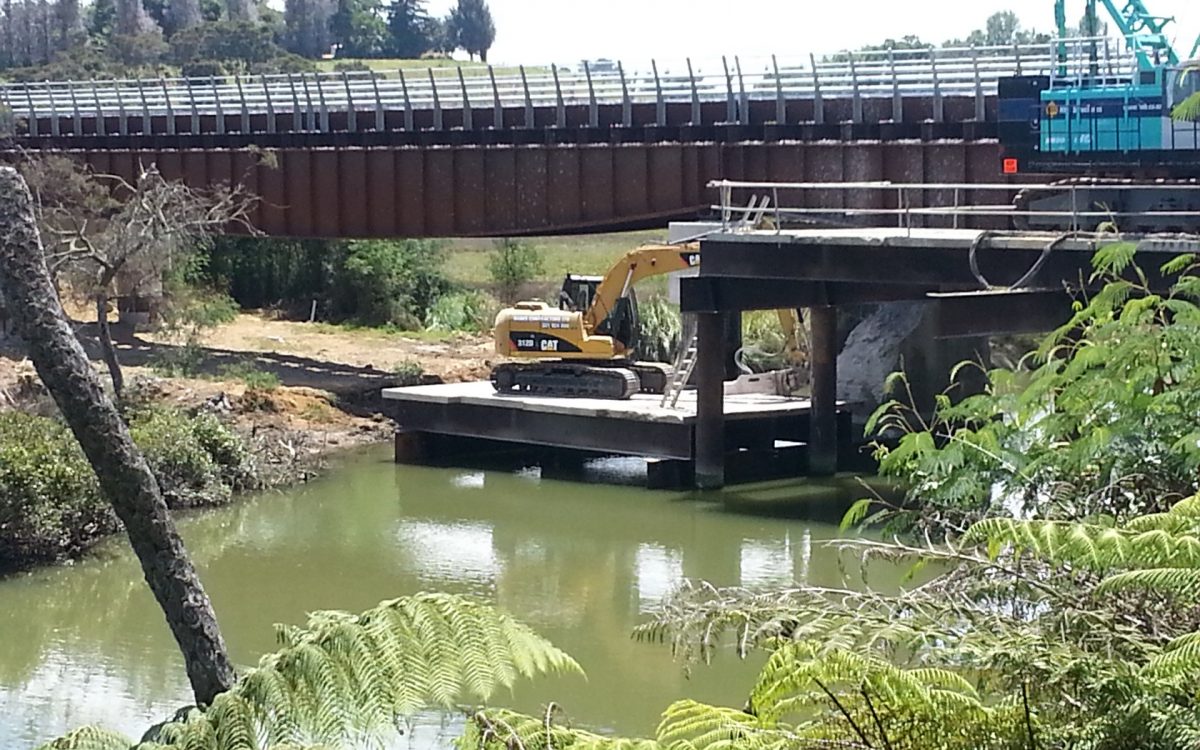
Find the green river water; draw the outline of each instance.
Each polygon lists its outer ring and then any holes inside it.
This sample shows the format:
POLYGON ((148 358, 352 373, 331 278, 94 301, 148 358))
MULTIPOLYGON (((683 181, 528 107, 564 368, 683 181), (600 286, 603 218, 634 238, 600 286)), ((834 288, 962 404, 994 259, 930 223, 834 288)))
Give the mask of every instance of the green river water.
MULTIPOLYGON (((385 447, 357 453, 323 479, 289 492, 258 497, 221 510, 183 517, 180 527, 215 605, 228 644, 237 663, 250 664, 273 646, 273 623, 301 623, 312 609, 363 610, 385 599, 420 591, 451 591, 495 601, 576 657, 589 676, 522 682, 514 694, 497 696, 494 702, 533 712, 553 699, 581 726, 633 735, 651 734, 663 707, 681 697, 741 706, 760 663, 739 663, 731 655, 686 674, 664 645, 634 642, 629 633, 649 609, 683 577, 705 579, 721 585, 840 584, 842 577, 835 553, 816 542, 834 536, 843 505, 822 500, 821 492, 792 483, 765 484, 707 496, 645 490, 612 483, 632 471, 629 462, 601 462, 592 469, 608 482, 561 482, 540 479, 537 471, 485 471, 394 466, 385 447), (735 493, 741 499, 773 501, 807 491, 805 518, 790 519, 733 513, 720 502, 735 493)), ((78 725, 98 723, 135 737, 188 702, 188 687, 176 647, 124 541, 118 537, 83 562, 0 580, 0 748, 28 748, 78 725)), ((443 748, 455 732, 454 719, 427 715, 400 747, 443 748)))

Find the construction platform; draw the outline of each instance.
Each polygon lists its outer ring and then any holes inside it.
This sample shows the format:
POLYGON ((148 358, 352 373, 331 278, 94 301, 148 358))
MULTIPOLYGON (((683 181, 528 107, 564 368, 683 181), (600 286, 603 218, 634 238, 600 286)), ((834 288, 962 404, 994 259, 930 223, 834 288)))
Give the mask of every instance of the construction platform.
MULTIPOLYGON (((496 393, 490 382, 477 382, 384 389, 385 412, 397 422, 396 459, 398 463, 453 462, 495 453, 516 451, 535 458, 547 455, 545 451, 571 452, 579 456, 634 456, 648 459, 647 482, 653 487, 691 487, 696 453, 697 406, 694 391, 683 391, 676 409, 660 406, 661 396, 639 394, 628 400, 539 397, 496 393)), ((769 476, 804 475, 811 413, 810 400, 762 395, 730 395, 724 401, 726 454, 730 475, 757 479, 769 476)))

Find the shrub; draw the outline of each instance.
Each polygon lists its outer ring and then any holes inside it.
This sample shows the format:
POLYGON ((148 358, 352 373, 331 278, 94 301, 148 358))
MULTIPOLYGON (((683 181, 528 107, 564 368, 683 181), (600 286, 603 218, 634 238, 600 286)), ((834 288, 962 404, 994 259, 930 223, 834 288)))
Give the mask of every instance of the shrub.
POLYGON ((405 360, 394 367, 392 371, 396 377, 399 386, 406 386, 419 384, 424 374, 424 370, 420 363, 410 360, 405 360))
POLYGON ((382 241, 363 241, 346 243, 344 260, 340 265, 334 291, 334 306, 336 310, 365 324, 378 325, 389 324, 412 330, 418 329, 436 300, 451 289, 451 283, 443 272, 444 254, 439 243, 423 240, 405 240, 396 242, 382 241))
POLYGON ((544 259, 540 250, 533 246, 511 239, 504 239, 489 256, 488 267, 490 275, 497 288, 497 293, 502 302, 510 304, 518 300, 522 287, 536 278, 544 269, 544 259))
POLYGON ((61 422, 46 418, 10 411, 0 413, 0 569, 23 565, 34 561, 54 559, 82 549, 96 537, 116 530, 119 526, 115 515, 101 494, 93 472, 72 434, 61 422))
POLYGON ((158 480, 168 505, 175 508, 223 504, 229 500, 235 484, 242 483, 248 459, 244 449, 239 450, 240 440, 211 415, 199 414, 192 416, 175 409, 151 408, 132 415, 130 427, 135 441, 143 451, 158 480))
POLYGON ((460 291, 443 295, 435 301, 426 318, 426 329, 452 331, 479 333, 491 330, 493 311, 487 296, 475 291, 460 291))

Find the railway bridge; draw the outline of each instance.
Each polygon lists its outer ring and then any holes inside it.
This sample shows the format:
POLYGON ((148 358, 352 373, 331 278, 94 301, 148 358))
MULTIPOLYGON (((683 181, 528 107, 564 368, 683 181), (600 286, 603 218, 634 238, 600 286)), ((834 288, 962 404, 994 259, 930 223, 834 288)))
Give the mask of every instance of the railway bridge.
MULTIPOLYGON (((704 214, 711 202, 705 186, 714 180, 809 182, 995 183, 1003 181, 996 135, 997 82, 1012 75, 1046 73, 1061 63, 1056 46, 1020 46, 850 53, 819 59, 723 59, 714 64, 659 65, 638 71, 624 67, 533 70, 498 76, 495 70, 356 72, 204 78, 4 84, 0 90, 15 145, 23 150, 64 152, 87 163, 93 170, 130 179, 148 165, 193 185, 240 184, 261 198, 251 219, 264 234, 285 237, 499 236, 581 232, 654 225, 704 214)), ((808 198, 814 206, 888 208, 889 195, 813 190, 808 198)), ((1106 48, 1101 63, 1114 75, 1130 72, 1133 61, 1106 48)), ((1071 64, 1093 64, 1081 44, 1071 47, 1071 64)))

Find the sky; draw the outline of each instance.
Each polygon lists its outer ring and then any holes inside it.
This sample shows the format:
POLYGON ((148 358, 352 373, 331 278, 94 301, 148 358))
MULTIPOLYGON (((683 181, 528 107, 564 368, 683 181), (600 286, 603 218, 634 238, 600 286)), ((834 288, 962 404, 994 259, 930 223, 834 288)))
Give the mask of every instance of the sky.
MULTIPOLYGON (((576 64, 582 59, 610 58, 642 65, 651 58, 667 61, 689 57, 713 59, 723 55, 795 57, 842 50, 912 34, 935 43, 966 35, 973 29, 982 28, 987 17, 1000 10, 1014 10, 1025 28, 1050 31, 1054 23, 1053 0, 910 0, 906 2, 879 0, 752 0, 742 3, 725 0, 489 0, 498 33, 489 61, 501 64, 576 64)), ((1172 27, 1180 55, 1187 56, 1200 30, 1200 3, 1195 0, 1144 0, 1153 13, 1175 16, 1180 23, 1172 27)), ((434 15, 444 15, 456 0, 429 0, 427 7, 434 15)), ((1068 17, 1073 20, 1084 15, 1083 0, 1069 0, 1068 17)))

